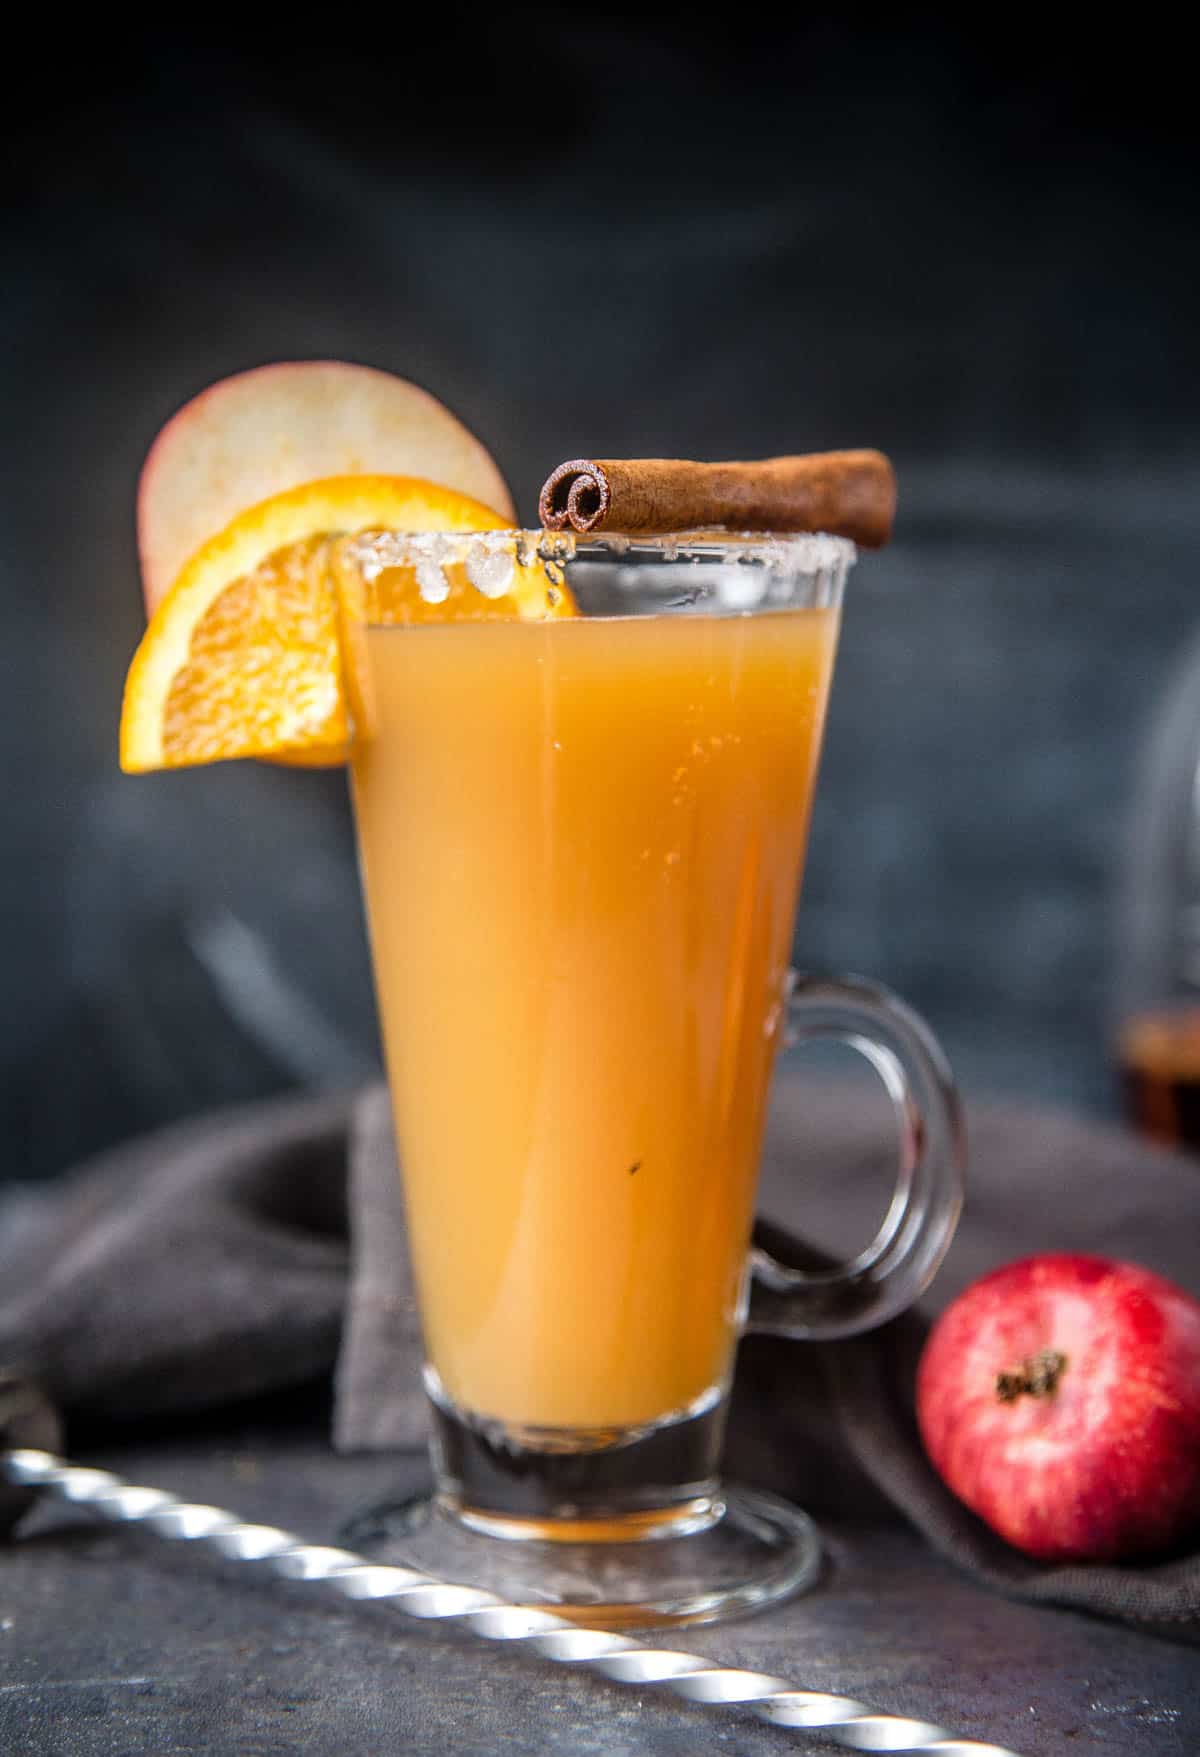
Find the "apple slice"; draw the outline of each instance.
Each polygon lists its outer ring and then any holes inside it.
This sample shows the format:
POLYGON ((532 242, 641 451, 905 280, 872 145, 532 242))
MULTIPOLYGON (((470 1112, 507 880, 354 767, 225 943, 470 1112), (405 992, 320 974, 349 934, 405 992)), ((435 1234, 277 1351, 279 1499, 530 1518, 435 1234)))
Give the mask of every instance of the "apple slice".
POLYGON ((511 497, 499 470, 480 442, 441 404, 414 384, 380 370, 336 361, 304 361, 268 365, 220 381, 183 406, 160 431, 142 468, 137 501, 138 540, 147 610, 151 613, 186 563, 205 542, 253 504, 313 480, 357 474, 416 476, 443 485, 494 509, 503 519, 516 520, 511 497))

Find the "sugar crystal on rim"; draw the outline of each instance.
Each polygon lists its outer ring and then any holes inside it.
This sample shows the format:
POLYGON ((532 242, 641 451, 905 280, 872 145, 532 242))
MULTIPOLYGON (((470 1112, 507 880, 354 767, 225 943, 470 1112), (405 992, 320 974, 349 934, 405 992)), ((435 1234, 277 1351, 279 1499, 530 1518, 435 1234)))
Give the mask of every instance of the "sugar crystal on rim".
POLYGON ((515 545, 508 541, 502 547, 476 539, 468 549, 465 562, 467 576, 473 586, 486 598, 496 599, 505 595, 511 587, 515 570, 515 545))
POLYGON ((429 555, 420 555, 416 560, 414 570, 421 597, 425 602, 436 604, 445 601, 450 591, 450 584, 443 566, 436 557, 429 555))

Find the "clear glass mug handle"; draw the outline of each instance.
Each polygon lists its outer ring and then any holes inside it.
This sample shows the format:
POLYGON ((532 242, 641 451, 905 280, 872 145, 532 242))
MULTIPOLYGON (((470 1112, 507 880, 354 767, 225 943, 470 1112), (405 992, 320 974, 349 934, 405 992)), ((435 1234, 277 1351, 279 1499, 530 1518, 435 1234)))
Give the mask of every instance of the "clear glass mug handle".
POLYGON ((791 972, 784 1047, 819 1038, 837 1039, 860 1052, 877 1070, 892 1101, 899 1130, 900 1158, 897 1182, 889 1210, 874 1240, 852 1262, 823 1271, 788 1268, 757 1246, 751 1253, 752 1282, 746 1330, 810 1339, 844 1337, 880 1325, 912 1304, 930 1283, 955 1233, 964 1194, 965 1134, 958 1096, 946 1058, 926 1024, 903 1002, 884 989, 856 978, 811 977, 791 972))

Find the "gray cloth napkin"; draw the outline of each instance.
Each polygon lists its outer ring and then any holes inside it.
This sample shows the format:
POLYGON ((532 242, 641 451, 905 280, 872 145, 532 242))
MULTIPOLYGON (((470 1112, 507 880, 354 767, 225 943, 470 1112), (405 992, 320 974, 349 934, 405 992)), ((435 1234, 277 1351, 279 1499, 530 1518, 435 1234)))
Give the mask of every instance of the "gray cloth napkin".
MULTIPOLYGON (((107 1155, 57 1185, 15 1189, 0 1202, 0 1359, 34 1370, 70 1417, 138 1419, 218 1406, 333 1374, 335 1443, 344 1450, 421 1447, 426 1430, 419 1335, 385 1092, 375 1087, 357 1094, 276 1101, 178 1128, 107 1155)), ((985 1269, 1036 1249, 1087 1249, 1135 1259, 1194 1290, 1200 1283, 1200 1162, 1145 1145, 1118 1131, 1051 1114, 982 1106, 971 1113, 972 1193, 956 1243, 922 1310, 865 1337, 825 1345, 749 1336, 739 1354, 726 1458, 729 1474, 789 1496, 817 1512, 908 1518, 942 1554, 998 1590, 1149 1623, 1200 1626, 1200 1552, 1141 1566, 1042 1567, 1009 1549, 949 1495, 924 1458, 912 1416, 912 1379, 927 1317, 985 1269)), ((779 1082, 762 1181, 769 1247, 799 1263, 812 1248, 849 1254, 872 1233, 885 1205, 894 1152, 887 1115, 860 1095, 785 1076, 779 1082)))

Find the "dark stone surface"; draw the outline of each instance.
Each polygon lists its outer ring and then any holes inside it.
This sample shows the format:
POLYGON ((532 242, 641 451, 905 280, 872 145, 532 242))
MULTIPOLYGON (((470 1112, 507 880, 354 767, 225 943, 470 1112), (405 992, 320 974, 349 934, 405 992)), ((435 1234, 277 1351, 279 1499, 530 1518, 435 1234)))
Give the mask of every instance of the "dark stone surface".
MULTIPOLYGON (((556 1751, 578 1757, 730 1751, 745 1757, 824 1746, 732 1713, 713 1713, 608 1684, 458 1636, 409 1624, 381 1607, 345 1607, 312 1588, 256 1578, 252 1570, 44 1505, 0 1558, 0 1747, 7 1757, 161 1757, 192 1752, 214 1757, 356 1757, 360 1754, 455 1751, 465 1757, 556 1751)), ((753 1620, 670 1635, 668 1645, 782 1675, 802 1686, 845 1693, 1040 1757, 1095 1750, 1119 1757, 1193 1757, 1200 1744, 1200 1659, 1194 1647, 1063 1611, 1032 1609, 980 1591, 936 1560, 906 1529, 827 1522, 827 1568, 816 1593, 753 1620)), ((318 1439, 277 1433, 146 1444, 98 1460, 139 1480, 331 1541, 349 1513, 417 1480, 423 1465, 415 1459, 335 1459, 318 1439)))

